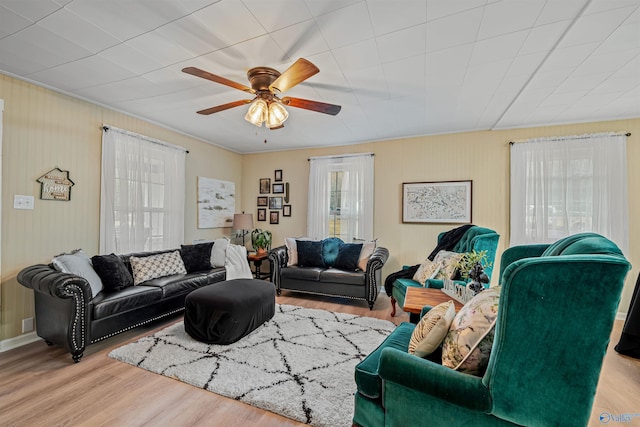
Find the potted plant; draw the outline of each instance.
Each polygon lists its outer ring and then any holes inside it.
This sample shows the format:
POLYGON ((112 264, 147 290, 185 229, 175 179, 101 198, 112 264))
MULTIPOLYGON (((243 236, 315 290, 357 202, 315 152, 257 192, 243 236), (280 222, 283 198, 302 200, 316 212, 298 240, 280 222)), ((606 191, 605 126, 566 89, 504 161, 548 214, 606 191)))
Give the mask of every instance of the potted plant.
POLYGON ((487 257, 487 250, 478 251, 474 250, 473 251, 465 253, 462 255, 457 264, 457 269, 461 279, 466 282, 470 277, 470 273, 473 271, 476 264, 480 264, 483 268, 490 267, 492 263, 488 262, 487 257))
POLYGON ((253 248, 258 254, 264 253, 271 248, 272 238, 272 233, 267 230, 263 230, 258 228, 253 230, 251 234, 251 239, 253 248))

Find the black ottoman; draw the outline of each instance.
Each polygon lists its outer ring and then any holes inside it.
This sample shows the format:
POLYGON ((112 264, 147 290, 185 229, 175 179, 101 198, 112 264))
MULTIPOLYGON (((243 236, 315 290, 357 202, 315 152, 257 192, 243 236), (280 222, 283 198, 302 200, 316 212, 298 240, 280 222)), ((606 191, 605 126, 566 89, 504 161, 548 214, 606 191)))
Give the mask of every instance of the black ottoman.
POLYGON ((199 341, 210 344, 230 344, 239 340, 273 317, 275 312, 275 288, 273 284, 267 281, 251 279, 235 279, 205 286, 194 291, 187 295, 185 302, 184 324, 185 330, 190 336, 199 341))

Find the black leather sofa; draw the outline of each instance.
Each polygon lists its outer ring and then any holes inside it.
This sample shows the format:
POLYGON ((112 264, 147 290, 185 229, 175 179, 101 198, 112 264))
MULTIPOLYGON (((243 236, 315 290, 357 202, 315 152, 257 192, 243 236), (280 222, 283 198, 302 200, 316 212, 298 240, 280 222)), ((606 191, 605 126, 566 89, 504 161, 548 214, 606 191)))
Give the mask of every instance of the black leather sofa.
MULTIPOLYGON (((82 277, 57 271, 52 265, 38 264, 23 269, 17 276, 18 283, 34 290, 36 329, 38 335, 45 340, 48 345, 56 344, 66 348, 71 354, 75 362, 80 361, 86 346, 158 319, 183 311, 185 298, 192 290, 227 279, 225 268, 217 268, 193 273, 179 274, 148 280, 142 284, 113 291, 103 291, 93 297, 89 283, 82 277)), ((131 273, 131 266, 129 260, 131 256, 143 257, 172 251, 163 250, 119 255, 131 273)))
POLYGON ((287 266, 288 256, 287 247, 283 246, 271 249, 269 253, 269 259, 271 270, 271 279, 275 286, 277 294, 280 295, 282 289, 320 295, 333 296, 366 301, 371 311, 382 286, 381 271, 389 256, 389 250, 383 247, 377 247, 368 260, 366 270, 352 271, 346 271, 334 268, 287 266))

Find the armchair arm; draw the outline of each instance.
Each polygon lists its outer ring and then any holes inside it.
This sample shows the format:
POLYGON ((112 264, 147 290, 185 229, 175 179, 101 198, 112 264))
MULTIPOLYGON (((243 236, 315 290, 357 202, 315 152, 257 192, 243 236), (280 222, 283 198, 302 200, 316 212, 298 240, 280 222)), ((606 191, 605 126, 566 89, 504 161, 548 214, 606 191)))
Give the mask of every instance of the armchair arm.
POLYGON ((382 350, 379 365, 379 375, 384 381, 396 383, 403 386, 471 410, 487 413, 492 410, 492 400, 489 390, 482 382, 482 378, 459 372, 449 368, 393 348, 386 348, 382 350))
POLYGON ((278 247, 271 249, 268 256, 270 265, 271 276, 271 280, 279 294, 280 290, 280 280, 281 268, 286 267, 288 260, 288 254, 286 246, 283 245, 278 247))
POLYGON ((504 251, 501 257, 499 283, 502 283, 502 279, 504 271, 512 262, 525 258, 538 257, 548 248, 549 244, 533 244, 531 245, 513 246, 504 251))
POLYGON ((366 298, 371 309, 376 299, 379 292, 379 287, 382 283, 381 272, 382 268, 388 259, 389 255, 388 249, 383 247, 376 247, 376 248, 368 260, 365 274, 366 298))

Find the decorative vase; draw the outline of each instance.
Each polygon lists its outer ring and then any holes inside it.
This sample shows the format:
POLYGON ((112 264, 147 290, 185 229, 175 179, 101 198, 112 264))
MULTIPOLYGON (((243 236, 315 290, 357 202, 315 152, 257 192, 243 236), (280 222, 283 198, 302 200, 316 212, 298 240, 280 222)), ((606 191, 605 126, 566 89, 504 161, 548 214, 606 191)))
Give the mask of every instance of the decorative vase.
POLYGON ((257 253, 258 255, 262 255, 266 253, 266 248, 260 247, 261 248, 257 248, 257 253))

